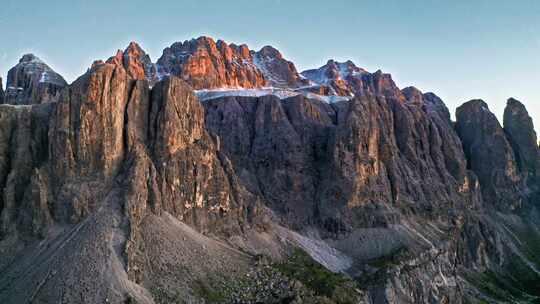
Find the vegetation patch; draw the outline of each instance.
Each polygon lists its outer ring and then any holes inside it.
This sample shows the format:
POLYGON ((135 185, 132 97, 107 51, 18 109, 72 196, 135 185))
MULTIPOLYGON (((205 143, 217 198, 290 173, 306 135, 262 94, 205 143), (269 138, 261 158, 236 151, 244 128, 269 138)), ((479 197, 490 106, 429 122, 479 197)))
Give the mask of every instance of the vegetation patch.
POLYGON ((295 249, 289 259, 281 263, 275 264, 276 268, 287 277, 300 281, 304 285, 315 293, 316 295, 326 297, 334 303, 342 304, 357 303, 360 293, 358 287, 355 282, 343 274, 333 273, 320 264, 313 260, 307 253, 300 249, 295 249))
POLYGON ((182 298, 179 293, 173 294, 161 288, 157 287, 154 287, 150 289, 150 294, 151 292, 153 298, 156 303, 181 304, 185 304, 182 298))
POLYGON ((201 280, 196 280, 193 288, 196 295, 206 300, 209 304, 220 303, 224 303, 227 299, 226 290, 223 288, 217 288, 213 287, 209 284, 201 280))
POLYGON ((475 273, 466 275, 466 279, 474 286, 480 290, 483 294, 495 300, 507 303, 521 303, 540 304, 540 297, 538 296, 540 285, 540 277, 530 269, 526 269, 523 263, 517 262, 512 262, 513 268, 510 274, 499 274, 493 271, 488 271, 480 273, 475 273))

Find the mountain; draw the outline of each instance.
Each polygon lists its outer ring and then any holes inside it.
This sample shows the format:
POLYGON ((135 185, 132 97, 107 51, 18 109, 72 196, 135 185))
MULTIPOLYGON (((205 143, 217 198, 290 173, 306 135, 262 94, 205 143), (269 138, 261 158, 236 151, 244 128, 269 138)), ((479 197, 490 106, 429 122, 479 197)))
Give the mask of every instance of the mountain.
POLYGON ((4 104, 35 104, 40 103, 53 102, 58 100, 60 91, 67 86, 67 82, 63 78, 40 59, 32 54, 25 54, 16 66, 9 70, 7 80, 4 104))
POLYGON ((162 67, 165 73, 178 76, 186 81, 195 89, 210 89, 227 87, 238 88, 256 88, 266 86, 267 82, 264 77, 261 71, 254 65, 252 56, 247 46, 243 45, 228 44, 220 39, 216 43, 212 38, 206 37, 202 37, 188 41, 175 43, 163 51, 163 55, 158 59, 157 64, 162 67))
POLYGON ((266 46, 257 52, 251 51, 254 64, 259 68, 270 85, 274 87, 291 88, 295 88, 309 85, 309 81, 297 72, 295 64, 283 58, 283 55, 276 49, 271 46, 266 46))
POLYGON ((317 69, 307 70, 301 73, 306 78, 310 80, 319 86, 328 88, 330 95, 349 96, 353 96, 357 94, 383 95, 399 99, 403 99, 399 90, 392 79, 390 74, 386 74, 379 70, 374 73, 370 73, 363 69, 356 66, 352 61, 348 61, 341 63, 330 59, 327 64, 317 69))
POLYGON ((105 61, 96 61, 86 73, 58 92, 52 102, 36 103, 31 99, 18 102, 30 106, 0 105, 0 303, 492 303, 533 302, 539 300, 540 266, 539 249, 540 153, 532 121, 522 103, 509 98, 502 126, 483 100, 470 100, 457 109, 455 122, 443 101, 433 93, 425 93, 413 87, 399 89, 390 76, 379 71, 372 74, 349 63, 329 62, 326 67, 299 76, 293 64, 284 59, 277 50, 266 46, 259 53, 205 37, 171 45, 155 64, 136 42, 105 61), (228 92, 199 100, 201 93, 222 92, 230 85, 228 92), (348 92, 338 100, 339 84, 348 92), (263 88, 269 84, 279 89, 263 88))
POLYGON ((162 56, 157 61, 158 66, 163 68, 163 73, 178 76, 190 84, 196 89, 211 89, 232 88, 255 89, 269 86, 280 88, 294 88, 309 85, 308 81, 298 73, 293 63, 285 59, 278 50, 270 46, 266 46, 258 51, 250 50, 248 46, 244 44, 239 46, 219 40, 215 42, 211 37, 202 37, 183 42, 178 42, 165 49, 162 56))

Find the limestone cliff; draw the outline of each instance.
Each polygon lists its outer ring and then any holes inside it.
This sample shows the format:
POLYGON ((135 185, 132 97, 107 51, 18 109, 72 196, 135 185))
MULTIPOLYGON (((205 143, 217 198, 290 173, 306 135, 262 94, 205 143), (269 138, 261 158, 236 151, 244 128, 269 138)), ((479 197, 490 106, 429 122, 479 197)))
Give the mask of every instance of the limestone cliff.
POLYGON ((32 95, 17 95, 18 105, 0 105, 0 303, 176 303, 426 303, 513 302, 538 299, 540 226, 538 209, 540 156, 533 124, 523 104, 510 98, 502 127, 483 100, 471 100, 458 108, 455 123, 440 97, 411 87, 399 90, 388 74, 366 72, 350 64, 329 63, 324 75, 333 79, 318 89, 349 95, 350 99, 332 103, 300 94, 291 97, 265 96, 256 97, 226 96, 200 102, 193 89, 226 86, 258 87, 270 81, 293 90, 305 81, 274 48, 251 52, 246 48, 204 38, 171 45, 156 65, 135 42, 106 61, 96 61, 89 70, 70 85, 32 95), (260 55, 274 72, 273 80, 262 75, 260 55))

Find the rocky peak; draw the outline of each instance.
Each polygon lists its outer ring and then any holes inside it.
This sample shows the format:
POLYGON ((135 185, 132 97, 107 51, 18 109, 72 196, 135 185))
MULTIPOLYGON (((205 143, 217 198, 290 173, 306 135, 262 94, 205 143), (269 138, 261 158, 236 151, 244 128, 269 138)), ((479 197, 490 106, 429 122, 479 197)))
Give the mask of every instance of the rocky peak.
POLYGON ((339 87, 342 86, 344 90, 347 90, 345 81, 350 77, 357 77, 364 73, 368 72, 356 66, 353 62, 349 60, 345 62, 338 62, 330 58, 325 65, 317 69, 308 70, 303 72, 302 71, 302 75, 314 82, 321 85, 332 85, 338 87, 338 91, 344 91, 339 87))
MULTIPOLYGON (((107 60, 107 63, 123 66, 129 77, 135 80, 142 80, 146 79, 152 85, 161 79, 159 72, 159 68, 156 64, 152 63, 150 56, 135 42, 131 42, 124 51, 118 50, 115 56, 111 57, 107 60)), ((96 61, 92 66, 98 65, 104 63, 101 61, 96 61)))
POLYGON ((521 194, 521 183, 513 151, 503 129, 495 116, 489 109, 487 104, 482 100, 476 99, 468 102, 457 108, 456 113, 456 130, 461 139, 469 168, 477 175, 482 188, 482 193, 486 202, 492 204, 500 210, 514 210, 522 204, 521 194))
POLYGON ((225 42, 220 40, 216 43, 211 37, 202 37, 183 42, 176 42, 164 50, 162 55, 157 62, 159 66, 163 67, 164 73, 178 76, 186 81, 195 89, 232 88, 258 88, 268 85, 262 72, 253 64, 253 60, 248 48, 244 45, 238 46, 234 44, 230 45, 225 42))
POLYGON ((366 95, 380 95, 404 101, 405 98, 392 79, 390 74, 386 74, 379 70, 374 73, 370 73, 363 69, 356 66, 352 61, 340 62, 330 59, 325 65, 317 69, 308 70, 301 73, 304 77, 319 85, 328 86, 333 89, 333 94, 343 96, 366 95))
POLYGON ((333 60, 329 60, 327 64, 329 67, 332 74, 342 79, 345 79, 352 76, 357 76, 360 74, 368 72, 356 66, 353 62, 349 60, 345 62, 338 62, 333 60))
POLYGON ((423 98, 424 104, 428 110, 429 111, 435 111, 439 113, 447 122, 447 123, 451 125, 452 124, 451 119, 450 113, 448 109, 444 103, 441 98, 440 98, 432 92, 428 92, 428 93, 423 94, 423 98))
POLYGON ((63 77, 50 68, 49 66, 36 56, 32 54, 24 54, 17 65, 8 71, 6 94, 4 102, 11 104, 34 104, 57 101, 60 92, 67 84, 63 77))
POLYGON ((450 113, 448 109, 442 100, 435 94, 430 92, 426 93, 422 93, 419 89, 413 86, 409 86, 401 90, 402 95, 406 103, 414 105, 418 105, 423 107, 426 112, 435 112, 449 124, 451 123, 450 113))
POLYGON ((291 62, 283 58, 282 54, 276 49, 271 46, 266 46, 257 52, 252 52, 254 64, 260 69, 271 86, 278 87, 283 87, 294 88, 309 85, 309 81, 299 74, 293 62, 291 62))
POLYGON ((403 89, 401 91, 407 100, 408 102, 417 103, 422 103, 423 99, 423 95, 421 91, 415 87, 411 86, 403 89))
POLYGON ((24 54, 20 60, 19 59, 19 63, 31 63, 29 62, 44 63, 38 57, 33 54, 29 53, 31 54, 24 54))
POLYGON ((275 48, 269 45, 262 47, 260 51, 257 53, 260 54, 262 56, 279 59, 283 59, 283 57, 281 53, 275 48))
POLYGON ((540 176, 540 151, 537 142, 537 135, 534 129, 533 122, 524 105, 519 101, 513 98, 507 100, 507 105, 504 112, 504 130, 508 136, 516 157, 517 164, 520 171, 526 178, 536 181, 540 176))
MULTIPOLYGON (((123 55, 124 55, 122 50, 117 50, 116 54, 108 59, 107 59, 106 63, 115 65, 119 66, 123 66, 123 55)), ((98 64, 99 64, 99 60, 97 61, 95 61, 93 65, 97 63, 98 64)))

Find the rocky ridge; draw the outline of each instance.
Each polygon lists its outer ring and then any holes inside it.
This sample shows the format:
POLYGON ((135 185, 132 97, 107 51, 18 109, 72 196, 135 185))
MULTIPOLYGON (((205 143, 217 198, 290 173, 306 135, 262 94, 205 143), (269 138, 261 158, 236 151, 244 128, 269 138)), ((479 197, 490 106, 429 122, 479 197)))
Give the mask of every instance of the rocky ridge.
POLYGON ((350 63, 329 62, 323 70, 303 74, 329 93, 350 96, 350 100, 328 103, 305 94, 281 98, 271 95, 254 97, 228 96, 199 101, 193 89, 212 89, 223 85, 253 88, 269 84, 296 90, 307 81, 275 49, 267 47, 259 52, 203 37, 168 47, 155 65, 135 42, 106 61, 96 61, 84 76, 54 94, 53 102, 42 103, 20 98, 15 104, 34 104, 29 106, 0 105, 0 270, 0 302, 139 303, 253 303, 258 302, 321 303, 443 303, 531 301, 538 298, 539 266, 539 150, 532 121, 521 103, 511 98, 505 111, 504 129, 483 101, 473 99, 459 108, 454 122, 440 97, 411 87, 400 90, 387 74, 366 72, 350 63), (267 288, 279 285, 280 293, 267 288), (312 75, 325 75, 324 81, 312 75))
POLYGON ((308 80, 298 73, 294 64, 284 58, 282 54, 276 49, 271 46, 266 46, 257 52, 251 51, 253 62, 262 72, 269 84, 274 87, 291 88, 296 88, 310 85, 308 80))
POLYGON ((393 81, 390 74, 386 74, 379 70, 374 73, 370 73, 363 69, 358 67, 351 61, 342 62, 337 62, 333 60, 329 60, 325 65, 317 69, 307 70, 301 73, 303 76, 313 82, 317 88, 323 88, 321 92, 327 92, 326 95, 350 96, 361 95, 382 95, 400 100, 404 99, 400 91, 393 81))
POLYGON ((202 37, 183 42, 178 42, 165 49, 162 56, 158 59, 157 64, 164 68, 165 74, 175 75, 185 80, 195 89, 210 89, 227 87, 256 88, 266 86, 267 82, 262 73, 253 63, 253 59, 249 49, 246 45, 241 45, 229 44, 219 39, 216 43, 212 38, 206 37, 202 37))

